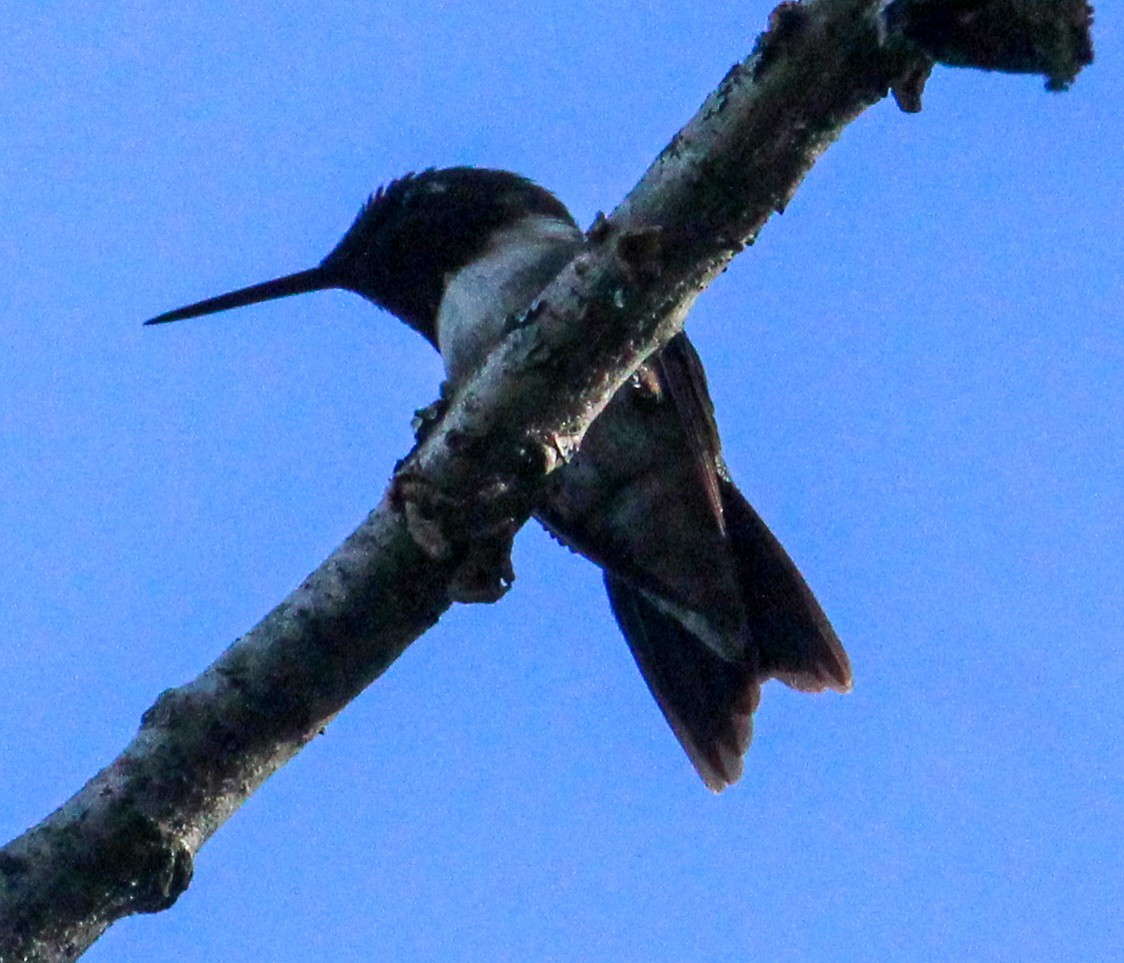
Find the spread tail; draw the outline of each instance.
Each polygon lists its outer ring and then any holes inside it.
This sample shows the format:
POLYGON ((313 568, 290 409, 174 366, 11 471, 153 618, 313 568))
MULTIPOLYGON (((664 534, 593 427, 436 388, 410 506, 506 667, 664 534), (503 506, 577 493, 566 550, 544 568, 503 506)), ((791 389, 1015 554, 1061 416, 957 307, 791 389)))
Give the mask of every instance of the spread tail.
POLYGON ((773 677, 800 691, 850 691, 852 676, 848 657, 816 599, 783 547, 730 480, 720 476, 720 488, 727 531, 745 609, 748 644, 742 645, 743 657, 735 661, 720 655, 689 627, 692 614, 676 616, 675 607, 622 579, 606 572, 605 584, 612 609, 637 663, 667 721, 708 788, 718 793, 742 775, 744 754, 752 738, 752 715, 759 703, 761 682, 773 677))

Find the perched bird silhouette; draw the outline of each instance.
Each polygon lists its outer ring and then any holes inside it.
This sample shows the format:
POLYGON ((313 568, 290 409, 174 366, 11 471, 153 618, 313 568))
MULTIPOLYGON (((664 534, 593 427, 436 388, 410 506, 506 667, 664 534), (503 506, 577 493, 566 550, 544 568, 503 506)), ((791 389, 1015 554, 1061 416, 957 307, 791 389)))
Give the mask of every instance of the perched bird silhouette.
MULTIPOLYGON (((575 459, 554 473, 536 517, 557 539, 601 567, 611 607, 640 670, 665 717, 706 785, 718 792, 740 777, 763 681, 773 677, 801 691, 850 690, 850 661, 822 610, 791 559, 727 474, 703 368, 687 337, 680 333, 642 365, 591 426, 575 459)), ((505 171, 456 167, 429 170, 392 181, 369 199, 344 237, 317 267, 215 297, 157 316, 145 324, 160 324, 301 293, 336 288, 354 292, 400 318, 439 350, 452 391, 469 379, 506 334, 509 317, 519 314, 583 246, 585 237, 564 205, 551 193, 527 179, 505 171)))

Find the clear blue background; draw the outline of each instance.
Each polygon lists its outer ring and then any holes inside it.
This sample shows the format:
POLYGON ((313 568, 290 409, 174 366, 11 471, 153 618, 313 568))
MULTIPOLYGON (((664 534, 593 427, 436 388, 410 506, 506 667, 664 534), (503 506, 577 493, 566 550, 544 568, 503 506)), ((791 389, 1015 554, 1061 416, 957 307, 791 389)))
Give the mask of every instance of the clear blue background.
MULTIPOLYGON (((89 961, 396 960, 1097 960, 1124 957, 1124 732, 1119 703, 1124 674, 1124 430, 1122 36, 1118 9, 1102 2, 1095 64, 1067 95, 1045 94, 1041 79, 938 70, 917 118, 884 103, 854 124, 819 163, 790 207, 702 298, 688 326, 708 366, 730 464, 741 484, 802 567, 855 661, 855 693, 814 698, 767 686, 743 782, 719 798, 702 788, 640 680, 603 600, 598 572, 529 526, 517 541, 517 586, 499 606, 457 608, 248 803, 199 855, 195 883, 170 913, 120 923, 88 954, 89 961)), ((410 414, 436 397, 440 364, 417 336, 352 295, 320 294, 154 331, 139 322, 178 304, 316 263, 376 185, 411 168, 458 163, 515 168, 557 191, 583 223, 616 204, 767 21, 763 2, 358 3, 67 3, 28 4, 0 15, 6 53, 0 62, 0 616, 0 836, 10 838, 60 804, 128 741, 159 691, 192 678, 314 568, 380 499, 394 462, 411 445, 410 414)))

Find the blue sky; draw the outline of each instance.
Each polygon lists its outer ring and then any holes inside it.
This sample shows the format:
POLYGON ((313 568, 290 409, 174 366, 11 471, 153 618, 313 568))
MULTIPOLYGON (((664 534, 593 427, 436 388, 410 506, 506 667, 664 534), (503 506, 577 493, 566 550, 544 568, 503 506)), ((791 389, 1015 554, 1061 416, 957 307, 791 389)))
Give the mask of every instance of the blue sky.
MULTIPOLYGON (((1124 946, 1124 728, 1117 700, 1124 678, 1124 345, 1119 13, 1104 3, 1095 37, 1099 61, 1060 97, 1034 79, 938 70, 917 118, 884 103, 861 118, 823 158, 788 209, 701 299, 687 326, 707 365, 729 462, 739 483, 797 560, 852 655, 855 693, 811 698, 767 685, 742 783, 718 798, 704 790, 646 692, 603 599, 597 571, 529 526, 516 542, 517 585, 499 606, 455 609, 223 828, 199 856, 195 883, 170 913, 120 923, 88 954, 89 961, 338 960, 1106 960, 1124 946)), ((354 296, 328 292, 153 331, 139 322, 166 308, 317 263, 377 184, 413 168, 458 163, 514 168, 558 192, 582 223, 615 205, 764 25, 769 4, 648 2, 418 3, 240 4, 45 3, 0 17, 7 50, 0 67, 0 300, 6 337, 0 371, 0 602, 7 638, 0 650, 0 834, 9 839, 62 802, 125 744, 158 692, 192 678, 314 568, 380 498, 395 460, 409 448, 411 412, 436 398, 440 363, 416 335, 354 296)))

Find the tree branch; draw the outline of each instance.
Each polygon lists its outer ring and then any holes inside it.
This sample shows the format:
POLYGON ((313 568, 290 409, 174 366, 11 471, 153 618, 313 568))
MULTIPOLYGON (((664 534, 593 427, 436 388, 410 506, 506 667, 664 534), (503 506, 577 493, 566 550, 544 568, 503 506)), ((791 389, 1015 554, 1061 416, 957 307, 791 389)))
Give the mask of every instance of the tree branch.
MULTIPOLYGON (((586 248, 519 319, 506 342, 400 467, 385 499, 352 536, 293 593, 194 682, 162 694, 143 717, 140 731, 123 753, 50 817, 0 850, 0 960, 74 960, 117 918, 168 908, 190 882, 194 853, 264 780, 293 756, 455 601, 496 598, 510 579, 506 554, 513 533, 528 519, 550 471, 575 451, 587 427, 638 364, 679 329, 696 296, 788 201, 814 162, 849 122, 893 88, 903 106, 917 110, 927 68, 948 51, 917 27, 918 17, 900 0, 889 18, 873 0, 815 0, 778 6, 751 56, 733 68, 612 216, 593 225, 586 248)), ((1068 74, 1055 54, 1036 70, 1068 79, 1091 57, 1087 20, 1071 36, 1068 74)), ((915 0, 911 8, 963 10, 964 1, 915 0)), ((1056 17, 1073 26, 1075 4, 1058 1, 1056 17)), ((1040 47, 1028 20, 1024 47, 1040 47)))

